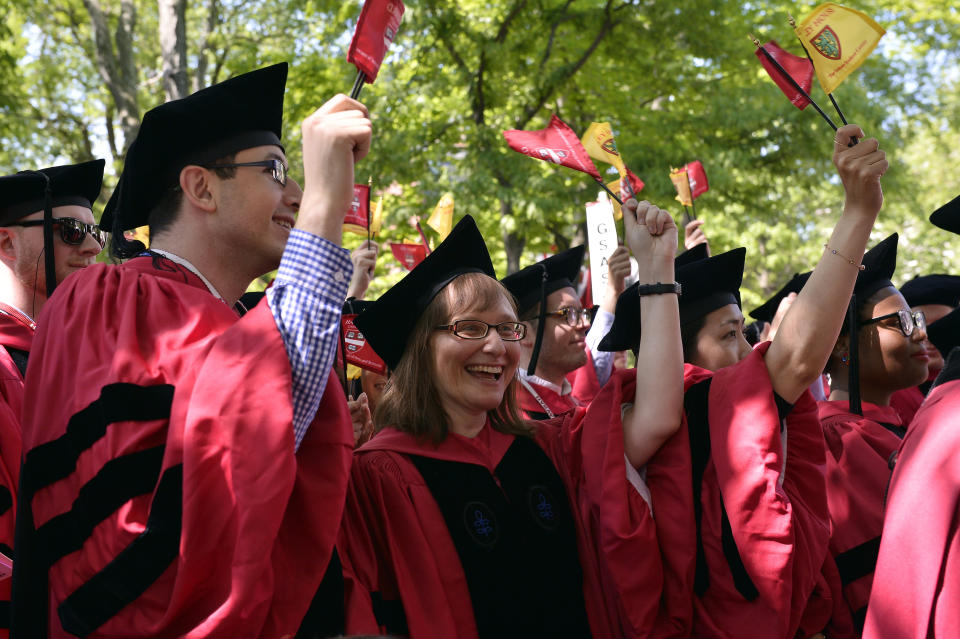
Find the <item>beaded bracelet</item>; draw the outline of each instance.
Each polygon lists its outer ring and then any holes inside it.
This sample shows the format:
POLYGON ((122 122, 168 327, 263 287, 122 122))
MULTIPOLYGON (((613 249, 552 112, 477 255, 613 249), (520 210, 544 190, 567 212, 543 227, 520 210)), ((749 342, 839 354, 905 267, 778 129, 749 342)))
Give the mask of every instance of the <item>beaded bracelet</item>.
POLYGON ((836 255, 847 261, 851 265, 856 266, 859 271, 865 270, 865 266, 862 264, 858 264, 853 260, 842 254, 837 250, 829 247, 826 243, 822 246, 827 249, 834 255, 836 255))

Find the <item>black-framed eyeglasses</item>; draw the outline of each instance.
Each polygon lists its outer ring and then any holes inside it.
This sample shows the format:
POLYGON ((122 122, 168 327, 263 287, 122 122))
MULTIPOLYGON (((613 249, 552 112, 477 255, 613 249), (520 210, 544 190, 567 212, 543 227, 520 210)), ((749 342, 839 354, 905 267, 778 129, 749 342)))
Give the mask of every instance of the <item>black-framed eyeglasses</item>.
MULTIPOLYGON (((51 219, 52 223, 59 228, 61 238, 64 243, 70 245, 81 245, 88 233, 98 243, 101 249, 106 245, 106 234, 97 225, 88 223, 69 217, 61 217, 51 219)), ((44 222, 40 219, 7 223, 1 226, 16 226, 27 227, 42 226, 44 222)))
POLYGON ((916 329, 926 332, 926 322, 924 313, 921 311, 912 312, 905 309, 899 309, 898 311, 870 319, 862 322, 862 326, 880 322, 892 318, 897 318, 899 331, 906 337, 910 337, 916 329))
POLYGON ((545 316, 554 316, 563 317, 566 324, 572 327, 578 326, 582 322, 589 326, 592 321, 592 309, 579 309, 571 307, 563 307, 555 311, 545 313, 545 316))
POLYGON ((496 324, 489 324, 480 320, 465 319, 455 321, 451 324, 434 326, 434 329, 450 332, 456 336, 465 339, 483 339, 488 335, 489 329, 493 328, 503 341, 519 341, 525 336, 526 326, 520 322, 507 321, 496 324))
POLYGON ((285 187, 287 182, 288 168, 280 159, 270 159, 261 161, 237 163, 207 164, 201 166, 212 169, 221 168, 252 167, 267 167, 272 169, 272 176, 275 181, 283 187, 285 187))

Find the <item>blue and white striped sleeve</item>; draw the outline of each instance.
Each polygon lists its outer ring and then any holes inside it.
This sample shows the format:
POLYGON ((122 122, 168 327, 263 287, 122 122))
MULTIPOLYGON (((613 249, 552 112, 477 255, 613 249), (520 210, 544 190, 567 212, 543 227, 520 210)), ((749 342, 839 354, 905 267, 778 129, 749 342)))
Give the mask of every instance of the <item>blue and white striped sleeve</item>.
POLYGON ((585 341, 591 353, 598 382, 602 387, 609 379, 612 373, 615 353, 600 351, 598 347, 603 338, 609 331, 613 323, 614 315, 600 307, 586 336, 585 341))
POLYGON ((266 291, 267 300, 284 343, 291 365, 293 388, 293 424, 296 450, 299 446, 318 409, 336 353, 342 307, 353 271, 353 266, 348 251, 320 237, 294 228, 289 235, 274 285, 266 291))

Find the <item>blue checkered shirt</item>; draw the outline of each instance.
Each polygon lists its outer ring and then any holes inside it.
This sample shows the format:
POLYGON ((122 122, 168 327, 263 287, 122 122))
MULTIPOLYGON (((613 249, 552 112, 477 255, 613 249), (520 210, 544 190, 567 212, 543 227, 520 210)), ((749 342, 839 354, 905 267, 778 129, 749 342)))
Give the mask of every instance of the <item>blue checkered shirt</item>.
POLYGON ((293 387, 293 424, 296 448, 298 448, 318 409, 337 350, 341 312, 353 269, 349 252, 324 239, 309 233, 295 229, 290 233, 274 285, 266 291, 267 300, 284 343, 291 364, 293 387))

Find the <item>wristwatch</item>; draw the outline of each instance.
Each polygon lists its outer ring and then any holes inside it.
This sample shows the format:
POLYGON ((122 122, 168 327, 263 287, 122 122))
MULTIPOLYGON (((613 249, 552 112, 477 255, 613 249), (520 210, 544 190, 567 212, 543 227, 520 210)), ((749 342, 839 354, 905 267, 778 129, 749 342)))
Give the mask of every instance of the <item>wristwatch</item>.
POLYGON ((640 296, 666 294, 673 293, 679 296, 681 295, 681 285, 679 282, 667 283, 661 283, 659 282, 655 284, 649 284, 639 285, 637 289, 637 294, 640 296))

